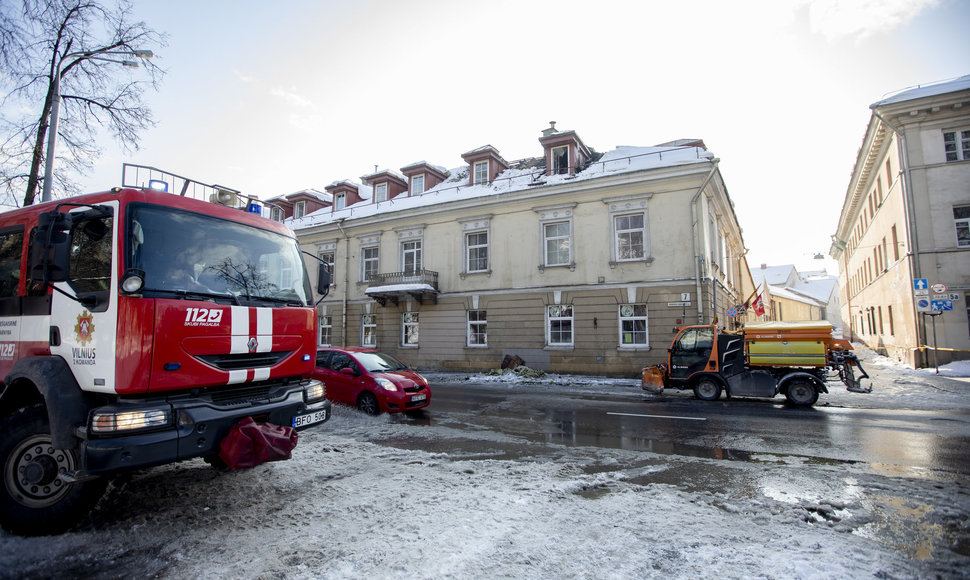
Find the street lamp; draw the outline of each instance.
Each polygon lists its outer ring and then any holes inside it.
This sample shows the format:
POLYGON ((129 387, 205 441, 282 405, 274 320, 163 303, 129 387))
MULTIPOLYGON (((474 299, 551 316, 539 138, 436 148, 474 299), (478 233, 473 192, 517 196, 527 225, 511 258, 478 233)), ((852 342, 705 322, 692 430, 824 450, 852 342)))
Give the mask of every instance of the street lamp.
POLYGON ((98 60, 117 63, 130 68, 139 68, 139 62, 134 60, 117 60, 113 58, 104 58, 104 55, 111 55, 132 56, 136 58, 147 59, 153 58, 154 54, 151 50, 125 50, 121 51, 102 50, 98 51, 84 51, 69 53, 62 57, 55 68, 53 83, 53 98, 50 118, 45 166, 45 175, 41 201, 46 202, 51 200, 51 189, 53 177, 53 165, 59 115, 59 107, 61 99, 59 87, 61 72, 60 64, 69 58, 81 57, 77 60, 98 60))

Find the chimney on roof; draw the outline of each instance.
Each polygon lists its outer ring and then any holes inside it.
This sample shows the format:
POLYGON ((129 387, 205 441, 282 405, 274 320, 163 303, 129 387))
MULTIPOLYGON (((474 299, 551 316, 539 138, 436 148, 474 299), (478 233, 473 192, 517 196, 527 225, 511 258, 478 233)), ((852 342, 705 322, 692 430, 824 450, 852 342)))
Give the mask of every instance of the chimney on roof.
POLYGON ((762 263, 760 267, 761 267, 762 270, 765 270, 767 267, 766 263, 762 263))
POLYGON ((545 137, 554 134, 558 132, 555 128, 556 121, 550 121, 550 127, 546 129, 545 128, 542 132, 543 137, 545 137))

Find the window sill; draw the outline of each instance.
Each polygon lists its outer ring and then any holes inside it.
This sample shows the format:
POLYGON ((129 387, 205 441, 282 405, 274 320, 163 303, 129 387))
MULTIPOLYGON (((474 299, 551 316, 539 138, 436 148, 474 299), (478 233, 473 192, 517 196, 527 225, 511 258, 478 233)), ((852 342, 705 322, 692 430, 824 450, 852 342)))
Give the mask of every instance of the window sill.
POLYGON ((575 349, 574 345, 546 345, 542 350, 549 351, 571 351, 575 349))
POLYGON ((474 350, 486 350, 490 347, 487 345, 467 345, 467 343, 464 347, 465 349, 474 350))
POLYGON ((629 260, 611 260, 608 264, 611 269, 615 269, 619 265, 636 264, 640 263, 650 267, 656 258, 650 256, 641 259, 629 260))
POLYGON ((546 265, 539 265, 538 270, 542 273, 547 269, 561 269, 568 268, 571 272, 575 271, 576 267, 576 263, 572 263, 568 264, 546 265))
POLYGON ((415 350, 419 348, 419 344, 409 344, 405 345, 400 345, 400 348, 404 349, 408 349, 415 350))
POLYGON ((460 279, 464 280, 468 276, 484 276, 491 277, 492 273, 491 269, 487 270, 468 272, 460 272, 459 275, 460 279))
POLYGON ((650 345, 636 346, 623 345, 616 348, 620 352, 641 352, 650 351, 651 349, 650 345))

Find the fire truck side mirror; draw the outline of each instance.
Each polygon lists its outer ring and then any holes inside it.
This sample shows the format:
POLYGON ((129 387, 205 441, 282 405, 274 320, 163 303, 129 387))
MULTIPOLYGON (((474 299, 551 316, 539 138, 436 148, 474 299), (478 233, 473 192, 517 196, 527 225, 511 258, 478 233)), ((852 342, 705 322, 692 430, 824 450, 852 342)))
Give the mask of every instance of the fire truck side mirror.
POLYGON ((331 281, 331 276, 324 265, 321 264, 318 275, 317 293, 325 297, 329 292, 331 281))
POLYGON ((38 227, 31 253, 30 273, 32 279, 47 282, 57 282, 66 281, 69 276, 69 265, 71 242, 69 233, 72 223, 71 215, 54 211, 38 215, 38 227))

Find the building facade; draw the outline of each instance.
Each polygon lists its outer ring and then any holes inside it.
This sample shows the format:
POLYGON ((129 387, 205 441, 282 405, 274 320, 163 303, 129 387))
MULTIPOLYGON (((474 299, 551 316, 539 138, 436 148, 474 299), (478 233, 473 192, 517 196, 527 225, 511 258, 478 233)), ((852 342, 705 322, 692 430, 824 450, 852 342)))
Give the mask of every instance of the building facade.
POLYGON ((602 155, 588 148, 574 131, 558 131, 553 126, 542 133, 537 157, 508 163, 491 144, 461 154, 464 165, 449 170, 422 161, 394 171, 377 171, 358 182, 339 180, 327 188, 335 203, 303 218, 286 221, 296 232, 304 249, 319 256, 334 273, 330 294, 319 304, 321 344, 377 347, 423 369, 476 371, 499 367, 506 356, 517 355, 530 367, 557 372, 622 376, 637 375, 644 366, 665 360, 674 325, 718 322, 729 327, 739 319, 729 317, 753 290, 739 225, 715 158, 698 142, 681 142, 652 147, 622 147, 602 155))
POLYGON ((830 255, 838 260, 842 287, 841 310, 848 336, 908 364, 920 367, 970 357, 970 328, 967 299, 970 282, 970 75, 955 80, 906 90, 871 105, 872 115, 852 173, 830 255))

